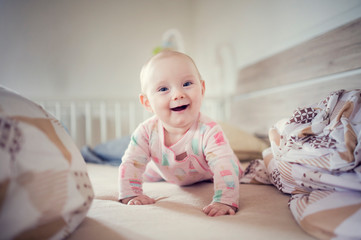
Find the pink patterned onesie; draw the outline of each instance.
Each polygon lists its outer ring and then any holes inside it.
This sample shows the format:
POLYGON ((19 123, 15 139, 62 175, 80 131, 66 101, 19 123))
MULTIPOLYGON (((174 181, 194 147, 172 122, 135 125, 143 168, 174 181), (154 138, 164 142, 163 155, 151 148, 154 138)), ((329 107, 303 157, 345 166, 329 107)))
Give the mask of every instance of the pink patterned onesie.
POLYGON ((166 181, 179 185, 188 185, 205 180, 213 179, 214 183, 214 191, 213 202, 218 202, 230 205, 238 208, 239 198, 239 179, 242 172, 239 162, 228 143, 220 126, 205 115, 200 114, 198 119, 183 137, 176 143, 169 147, 165 146, 164 141, 164 129, 159 119, 155 116, 140 124, 133 134, 129 145, 123 157, 123 161, 119 168, 119 199, 136 196, 142 194, 142 181, 158 181, 162 179, 166 181))

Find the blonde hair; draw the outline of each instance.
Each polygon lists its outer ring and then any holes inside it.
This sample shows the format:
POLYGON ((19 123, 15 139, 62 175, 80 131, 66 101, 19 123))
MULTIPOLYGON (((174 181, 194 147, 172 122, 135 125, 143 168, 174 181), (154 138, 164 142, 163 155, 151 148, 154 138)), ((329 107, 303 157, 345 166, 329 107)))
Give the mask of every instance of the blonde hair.
POLYGON ((140 73, 140 77, 141 87, 142 93, 144 93, 144 85, 145 85, 144 81, 145 75, 148 69, 155 61, 163 58, 175 56, 184 57, 192 62, 197 72, 200 81, 202 81, 202 78, 196 65, 194 61, 191 57, 186 54, 179 52, 171 50, 163 50, 149 59, 143 66, 140 73))

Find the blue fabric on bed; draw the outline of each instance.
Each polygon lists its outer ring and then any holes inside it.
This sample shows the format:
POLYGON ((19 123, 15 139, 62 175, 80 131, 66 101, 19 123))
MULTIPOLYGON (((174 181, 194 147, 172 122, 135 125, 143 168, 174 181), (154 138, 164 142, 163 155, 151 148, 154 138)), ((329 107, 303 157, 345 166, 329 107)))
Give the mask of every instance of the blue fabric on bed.
POLYGON ((88 146, 84 146, 81 150, 81 153, 85 161, 90 163, 105 164, 115 166, 119 166, 122 161, 122 156, 123 158, 124 153, 128 146, 130 141, 130 136, 124 137, 108 141, 104 143, 99 144, 92 148, 88 146))

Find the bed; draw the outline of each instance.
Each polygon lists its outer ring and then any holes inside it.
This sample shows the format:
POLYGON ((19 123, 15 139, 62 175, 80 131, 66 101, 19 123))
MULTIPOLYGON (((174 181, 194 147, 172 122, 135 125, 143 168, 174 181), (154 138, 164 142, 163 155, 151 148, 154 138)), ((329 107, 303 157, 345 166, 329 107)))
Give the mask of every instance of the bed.
MULTIPOLYGON (((56 157, 53 164, 42 167, 46 173, 37 178, 36 169, 25 163, 16 162, 20 155, 27 158, 40 156, 38 152, 24 155, 21 149, 30 149, 16 145, 1 145, 2 154, 9 164, 1 166, 0 224, 3 231, 3 238, 49 238, 60 239, 66 237, 70 240, 81 239, 326 239, 337 238, 337 231, 323 233, 301 224, 291 211, 289 205, 291 194, 282 193, 267 174, 250 175, 240 186, 240 208, 236 215, 212 218, 205 215, 201 209, 208 204, 213 194, 212 182, 204 182, 184 187, 180 187, 166 182, 144 183, 144 193, 156 199, 155 205, 131 206, 120 204, 117 200, 118 167, 110 164, 85 163, 77 149, 87 144, 92 151, 112 138, 121 138, 131 132, 134 123, 148 116, 142 112, 136 110, 134 103, 127 103, 122 111, 123 102, 112 103, 110 107, 101 103, 95 103, 98 110, 93 110, 89 102, 76 103, 66 102, 69 110, 65 110, 63 101, 38 101, 57 117, 52 117, 47 111, 35 104, 22 99, 27 105, 22 109, 16 110, 2 106, 1 111, 2 120, 0 124, 1 129, 12 129, 12 143, 24 138, 27 134, 38 135, 33 128, 26 128, 22 135, 15 133, 29 125, 34 127, 39 131, 38 142, 50 139, 49 150, 43 150, 48 145, 34 144, 30 146, 41 146, 42 155, 49 154, 56 157), (63 202, 49 196, 49 184, 59 184, 51 175, 67 178, 67 189, 72 194, 61 194, 63 202), (20 180, 13 177, 8 180, 4 169, 12 170, 16 167, 29 170, 20 180), (36 178, 38 184, 43 185, 41 197, 47 199, 48 206, 31 194, 38 185, 26 182, 36 178), (28 194, 32 202, 31 206, 23 206, 12 200, 14 196, 24 196, 28 194), (123 111, 134 111, 122 126, 110 126, 111 121, 121 120, 123 111), (17 116, 30 109, 34 120, 17 116), (67 123, 68 131, 73 135, 72 140, 62 129, 61 122, 67 123), (42 117, 49 118, 50 125, 39 121, 42 117), (5 119, 10 127, 4 128, 5 119), (106 109, 112 109, 110 115, 106 109), (110 136, 110 131, 117 134, 110 136), (95 115, 96 121, 90 118, 95 115)), ((275 139, 268 140, 269 131, 280 119, 289 119, 298 107, 308 106, 325 98, 332 92, 342 89, 351 90, 361 88, 361 18, 345 25, 243 68, 239 70, 237 93, 224 99, 215 99, 207 100, 211 110, 204 109, 221 123, 233 149, 249 174, 256 158, 262 161, 262 156, 275 139), (218 118, 224 115, 225 106, 230 107, 230 118, 218 118)), ((353 221, 356 238, 361 238, 357 231, 360 224, 361 205, 357 205, 353 221)), ((7 103, 19 104, 9 94, 7 103)), ((357 201, 361 199, 360 192, 355 191, 357 201)), ((360 149, 360 137, 354 148, 360 149)), ((5 99, 4 91, 0 96, 5 99)), ((361 161, 359 156, 355 162, 361 161)))

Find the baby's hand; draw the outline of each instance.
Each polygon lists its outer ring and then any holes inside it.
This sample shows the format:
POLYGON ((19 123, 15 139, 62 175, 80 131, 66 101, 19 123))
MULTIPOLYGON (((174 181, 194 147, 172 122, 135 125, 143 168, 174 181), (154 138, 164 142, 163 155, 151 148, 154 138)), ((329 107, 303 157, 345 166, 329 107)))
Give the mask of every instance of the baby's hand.
POLYGON ((207 206, 203 208, 203 212, 209 216, 213 217, 217 216, 228 215, 235 215, 235 213, 237 209, 234 207, 222 203, 214 202, 216 203, 212 203, 207 206))
POLYGON ((155 200, 154 199, 149 197, 146 195, 139 195, 139 196, 127 198, 121 200, 121 201, 123 204, 134 205, 141 205, 154 204, 155 202, 155 200))

